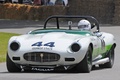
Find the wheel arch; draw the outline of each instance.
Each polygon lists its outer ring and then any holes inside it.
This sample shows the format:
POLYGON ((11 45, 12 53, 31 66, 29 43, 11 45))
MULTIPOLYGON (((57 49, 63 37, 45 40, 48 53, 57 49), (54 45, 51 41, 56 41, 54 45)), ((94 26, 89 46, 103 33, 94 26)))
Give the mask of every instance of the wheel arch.
POLYGON ((116 44, 115 42, 112 46, 112 47, 116 48, 116 44))
POLYGON ((93 54, 93 44, 91 43, 88 45, 91 47, 92 51, 93 54))

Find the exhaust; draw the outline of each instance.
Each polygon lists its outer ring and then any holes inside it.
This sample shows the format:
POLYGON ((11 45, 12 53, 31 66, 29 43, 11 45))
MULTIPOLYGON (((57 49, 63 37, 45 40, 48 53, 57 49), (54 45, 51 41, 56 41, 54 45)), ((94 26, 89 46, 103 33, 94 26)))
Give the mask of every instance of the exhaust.
POLYGON ((105 63, 109 62, 109 58, 107 57, 108 58, 101 59, 93 62, 92 65, 104 64, 105 63))

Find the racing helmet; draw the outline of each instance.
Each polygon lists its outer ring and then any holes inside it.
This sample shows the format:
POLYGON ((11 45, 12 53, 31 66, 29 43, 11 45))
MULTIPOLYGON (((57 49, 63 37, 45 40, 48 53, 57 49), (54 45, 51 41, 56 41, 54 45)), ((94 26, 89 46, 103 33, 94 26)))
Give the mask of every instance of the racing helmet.
POLYGON ((83 30, 85 30, 90 31, 91 29, 91 25, 89 21, 87 20, 80 20, 78 23, 78 29, 83 30))

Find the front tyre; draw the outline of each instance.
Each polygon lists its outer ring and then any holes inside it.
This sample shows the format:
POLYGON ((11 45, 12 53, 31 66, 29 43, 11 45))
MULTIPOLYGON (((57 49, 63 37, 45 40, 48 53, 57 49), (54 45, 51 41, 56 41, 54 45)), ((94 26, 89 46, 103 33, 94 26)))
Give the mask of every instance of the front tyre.
POLYGON ((81 61, 77 66, 77 71, 81 72, 88 73, 91 71, 92 67, 92 50, 91 46, 89 46, 86 54, 83 60, 82 59, 82 63, 81 61))
POLYGON ((21 68, 19 68, 15 63, 14 64, 7 53, 6 62, 7 70, 10 72, 21 72, 21 68))

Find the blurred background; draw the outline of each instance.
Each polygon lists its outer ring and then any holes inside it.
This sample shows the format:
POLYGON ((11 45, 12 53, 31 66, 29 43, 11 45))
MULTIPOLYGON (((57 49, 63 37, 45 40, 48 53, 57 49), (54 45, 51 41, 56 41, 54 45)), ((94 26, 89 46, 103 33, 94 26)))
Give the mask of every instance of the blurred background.
POLYGON ((52 15, 83 15, 94 16, 100 22, 98 23, 105 24, 120 25, 120 0, 0 0, 0 19, 7 19, 24 20, 44 20, 48 17, 52 15))

